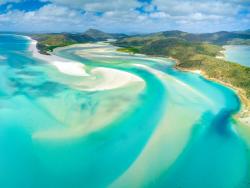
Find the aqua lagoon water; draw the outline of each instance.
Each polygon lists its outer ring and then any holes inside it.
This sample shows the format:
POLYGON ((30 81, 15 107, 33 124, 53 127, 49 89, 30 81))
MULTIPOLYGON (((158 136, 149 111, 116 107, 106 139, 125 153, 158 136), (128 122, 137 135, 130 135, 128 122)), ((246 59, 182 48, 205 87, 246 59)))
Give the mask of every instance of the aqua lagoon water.
MULTIPOLYGON (((249 187, 248 172, 247 146, 235 128, 237 125, 231 116, 240 109, 240 101, 233 91, 223 86, 207 80, 197 74, 182 72, 175 70, 171 61, 166 59, 143 56, 136 56, 115 52, 108 44, 101 47, 72 47, 55 51, 56 55, 84 64, 89 74, 95 67, 103 67, 126 71, 143 79, 144 83, 136 83, 119 88, 100 91, 89 91, 73 87, 87 78, 67 75, 58 71, 52 64, 34 58, 28 48, 30 41, 20 36, 10 35, 0 35, 0 71, 1 75, 0 86, 0 188, 70 188, 93 187, 125 187, 218 188, 249 187), (82 50, 86 55, 78 55, 82 50)), ((101 82, 105 78, 99 77, 96 81, 101 82)))
POLYGON ((227 45, 229 46, 224 46, 225 50, 225 58, 226 60, 241 64, 241 65, 245 66, 250 67, 250 46, 248 45, 227 45))

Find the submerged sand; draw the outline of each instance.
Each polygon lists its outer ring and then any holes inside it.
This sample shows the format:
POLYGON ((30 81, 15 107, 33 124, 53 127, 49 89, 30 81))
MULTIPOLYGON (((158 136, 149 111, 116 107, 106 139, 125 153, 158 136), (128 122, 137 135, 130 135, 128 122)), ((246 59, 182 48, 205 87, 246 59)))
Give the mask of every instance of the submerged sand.
MULTIPOLYGON (((30 50, 35 58, 42 60, 56 67, 59 72, 72 76, 85 77, 79 81, 77 88, 81 90, 90 91, 106 90, 124 87, 130 84, 139 82, 143 83, 144 81, 139 77, 130 73, 123 71, 115 69, 102 67, 94 68, 87 73, 85 65, 76 61, 72 61, 52 54, 46 55, 39 53, 38 49, 36 48, 37 42, 29 37, 26 37, 31 41, 29 50, 30 50), (100 78, 102 79, 97 79, 100 78)), ((72 45, 71 47, 81 46, 82 47, 98 47, 96 46, 102 47, 102 44, 81 44, 79 45, 72 45)), ((64 49, 60 48, 56 50, 64 49)), ((104 49, 100 49, 101 52, 104 49)))

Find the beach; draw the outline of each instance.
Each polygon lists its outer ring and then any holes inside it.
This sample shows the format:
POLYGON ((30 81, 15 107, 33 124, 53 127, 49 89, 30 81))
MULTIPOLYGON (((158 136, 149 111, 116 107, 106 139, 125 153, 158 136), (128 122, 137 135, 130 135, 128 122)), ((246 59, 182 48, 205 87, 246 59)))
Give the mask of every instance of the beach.
POLYGON ((84 65, 77 62, 73 62, 60 57, 56 56, 52 54, 48 55, 46 55, 39 53, 39 51, 36 46, 37 45, 37 41, 34 40, 29 37, 26 38, 31 41, 30 44, 29 49, 32 53, 33 56, 38 59, 48 62, 52 64, 61 72, 69 75, 76 76, 88 76, 88 75, 85 70, 84 65))
MULTIPOLYGON (((84 64, 74 61, 70 61, 61 57, 52 54, 48 55, 41 54, 36 47, 37 42, 29 37, 26 38, 31 41, 29 49, 34 57, 49 63, 53 65, 61 72, 68 75, 75 76, 84 77, 93 81, 89 84, 85 82, 86 83, 79 83, 77 88, 87 91, 108 90, 126 86, 132 83, 143 83, 144 81, 140 78, 134 75, 124 71, 108 68, 101 67, 92 69, 89 73, 86 72, 84 64), (95 78, 102 76, 102 80, 96 83, 95 78)), ((102 44, 78 44, 77 45, 73 45, 70 47, 102 47, 102 44)), ((64 49, 69 47, 64 47, 56 49, 59 50, 64 49)), ((100 52, 104 52, 101 49, 100 52)))
MULTIPOLYGON (((53 55, 46 55, 40 54, 36 47, 37 41, 27 37, 32 41, 30 45, 30 50, 36 58, 49 62, 55 66, 60 72, 71 75, 78 76, 91 76, 88 74, 95 75, 100 75, 105 79, 96 85, 91 83, 91 87, 85 84, 79 84, 79 90, 84 85, 83 90, 87 91, 104 90, 113 89, 125 86, 129 84, 139 82, 143 82, 143 80, 137 77, 132 74, 126 72, 108 68, 97 68, 93 69, 90 73, 86 73, 85 69, 83 64, 76 62, 70 61, 66 59, 53 55)), ((229 84, 213 78, 208 77, 202 70, 185 69, 178 67, 178 60, 174 58, 168 58, 176 62, 176 68, 182 71, 186 71, 201 75, 205 77, 206 79, 214 81, 233 89, 239 96, 242 102, 241 110, 235 116, 239 121, 248 126, 250 126, 250 104, 249 100, 245 97, 245 93, 240 89, 229 84)), ((76 54, 81 56, 92 57, 112 57, 105 55, 100 55, 103 53, 108 53, 114 51, 114 49, 104 48, 107 44, 103 43, 92 44, 89 43, 85 44, 77 44, 73 45, 64 47, 60 47, 56 49, 56 51, 71 48, 77 47, 84 48, 93 48, 87 51, 77 51, 76 54)), ((141 57, 145 57, 145 55, 138 55, 141 57)), ((220 52, 224 55, 224 50, 220 52)), ((216 58, 223 58, 221 56, 216 58)))
POLYGON ((0 68, 3 79, 1 80, 0 95, 1 106, 0 111, 1 155, 0 165, 3 179, 10 177, 15 187, 24 187, 34 179, 37 188, 52 187, 68 188, 73 187, 145 187, 202 187, 206 184, 208 188, 215 187, 230 187, 244 183, 247 178, 247 165, 249 161, 246 152, 248 147, 245 143, 248 135, 240 135, 237 128, 247 129, 249 126, 242 126, 234 117, 241 104, 235 92, 222 84, 204 79, 203 73, 196 70, 192 73, 176 70, 174 61, 169 59, 116 52, 117 49, 109 44, 91 44, 70 46, 57 49, 47 56, 38 54, 35 41, 30 45, 31 41, 19 36, 10 35, 6 36, 0 36, 5 40, 0 40, 0 55, 7 56, 0 68), (191 182, 192 176, 196 180, 191 182))
POLYGON ((239 112, 235 114, 236 119, 243 123, 243 124, 249 126, 250 128, 250 102, 247 98, 244 91, 243 90, 232 85, 228 83, 223 82, 220 80, 213 78, 209 77, 206 73, 201 70, 193 70, 180 68, 178 67, 179 70, 184 71, 196 73, 201 75, 205 78, 212 81, 219 83, 225 86, 230 88, 236 92, 239 97, 242 103, 241 107, 239 112))

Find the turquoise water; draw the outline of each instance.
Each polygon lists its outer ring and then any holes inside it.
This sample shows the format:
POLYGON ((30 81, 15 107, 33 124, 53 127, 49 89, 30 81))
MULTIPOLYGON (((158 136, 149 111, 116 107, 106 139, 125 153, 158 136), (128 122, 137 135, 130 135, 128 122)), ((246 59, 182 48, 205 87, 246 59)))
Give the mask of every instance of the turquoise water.
POLYGON ((250 46, 240 45, 229 45, 224 47, 225 49, 225 59, 229 61, 235 62, 245 66, 250 67, 250 46))
POLYGON ((233 91, 223 86, 207 80, 197 74, 181 72, 172 68, 173 62, 163 58, 152 58, 145 56, 134 56, 116 52, 114 47, 104 44, 97 46, 73 47, 57 50, 53 54, 84 64, 89 76, 85 77, 68 75, 61 72, 50 63, 34 58, 28 49, 29 41, 21 36, 7 35, 0 35, 0 72, 2 76, 0 82, 0 188, 32 188, 115 187, 153 187, 218 188, 249 187, 248 172, 247 146, 234 127, 238 126, 231 116, 240 109, 240 101, 233 91), (108 75, 97 74, 93 72, 97 67, 119 70, 138 76, 141 80, 117 88, 102 90, 86 90, 91 86, 104 82, 108 75))

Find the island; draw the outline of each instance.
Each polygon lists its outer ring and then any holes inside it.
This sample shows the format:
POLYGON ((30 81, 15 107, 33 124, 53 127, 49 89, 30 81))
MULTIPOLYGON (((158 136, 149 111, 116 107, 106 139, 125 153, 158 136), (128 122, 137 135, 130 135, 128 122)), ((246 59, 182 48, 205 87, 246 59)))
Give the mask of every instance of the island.
POLYGON ((206 78, 223 84, 234 89, 239 95, 243 103, 243 107, 241 111, 237 116, 245 123, 249 124, 250 108, 250 68, 240 65, 236 63, 227 61, 221 58, 223 49, 223 45, 250 45, 250 30, 233 32, 224 31, 213 33, 196 34, 184 32, 176 30, 172 31, 159 32, 150 34, 144 34, 132 35, 107 33, 94 29, 90 29, 83 33, 37 34, 29 35, 34 39, 38 41, 37 46, 40 52, 47 55, 56 48, 79 43, 91 43, 101 41, 106 41, 112 39, 110 43, 115 46, 121 47, 117 50, 120 51, 135 54, 144 54, 154 56, 166 57, 171 58, 177 62, 175 68, 184 71, 190 71, 201 72, 206 78))

